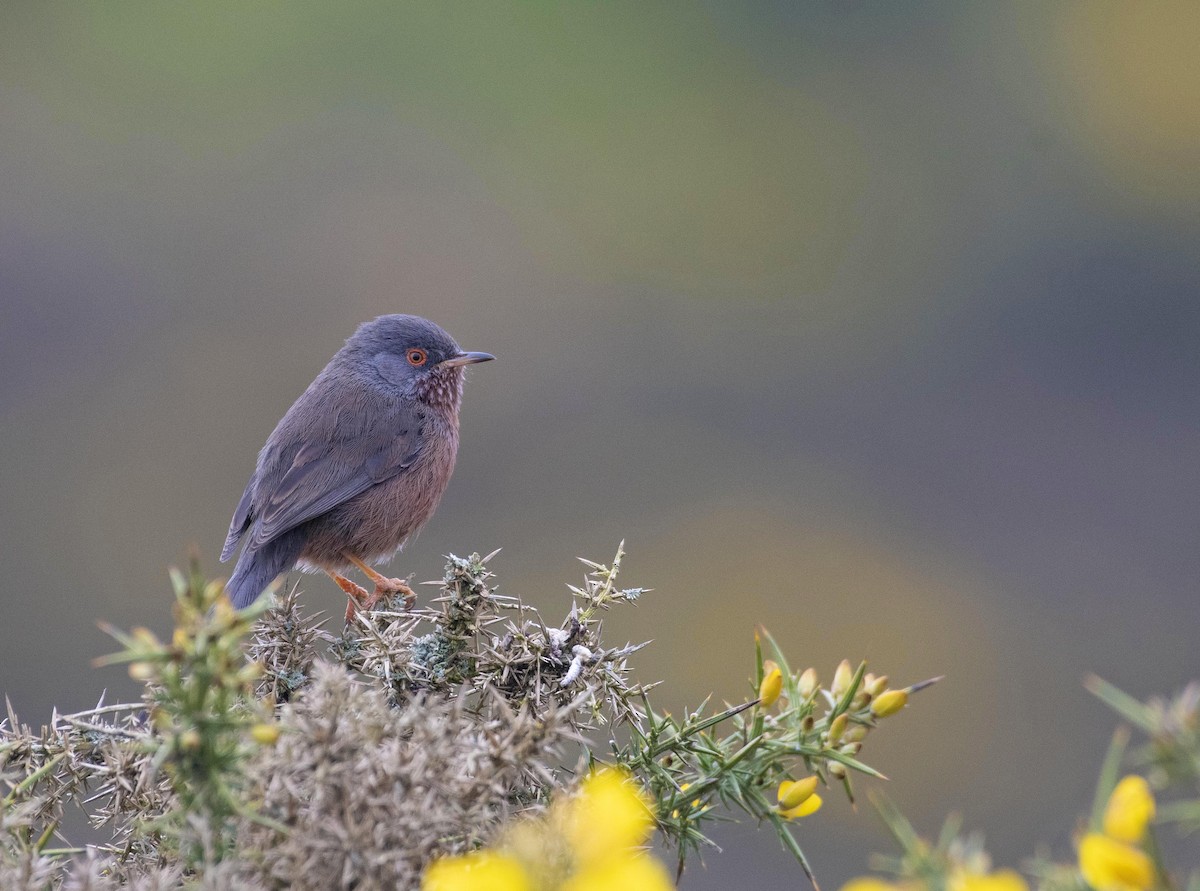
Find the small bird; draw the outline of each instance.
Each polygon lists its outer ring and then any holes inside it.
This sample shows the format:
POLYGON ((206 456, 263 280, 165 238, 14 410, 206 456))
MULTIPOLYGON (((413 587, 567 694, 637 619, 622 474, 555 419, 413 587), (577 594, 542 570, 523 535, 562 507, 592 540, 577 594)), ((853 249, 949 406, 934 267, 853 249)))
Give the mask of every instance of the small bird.
POLYGON ((361 325, 280 420, 258 456, 257 465, 233 515, 220 560, 226 561, 245 543, 226 588, 234 608, 252 604, 278 575, 294 568, 326 572, 351 598, 347 611, 348 622, 357 606, 371 607, 383 596, 400 593, 410 605, 416 595, 402 580, 384 577, 369 565, 390 559, 434 513, 453 471, 459 442, 459 414, 465 366, 494 359, 487 353, 463 351, 439 325, 414 315, 384 315, 361 325), (376 584, 372 595, 342 574, 357 566, 376 584))

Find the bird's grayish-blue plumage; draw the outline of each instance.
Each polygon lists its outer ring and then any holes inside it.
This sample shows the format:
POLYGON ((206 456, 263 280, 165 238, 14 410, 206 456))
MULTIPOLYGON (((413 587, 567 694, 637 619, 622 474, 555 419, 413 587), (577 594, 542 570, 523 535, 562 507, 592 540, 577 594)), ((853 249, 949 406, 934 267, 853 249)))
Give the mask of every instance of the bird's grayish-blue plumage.
POLYGON ((260 452, 256 468, 234 512, 221 558, 224 562, 243 546, 227 588, 235 608, 251 603, 277 575, 297 566, 340 573, 356 559, 370 564, 390 557, 433 513, 453 470, 458 444, 458 417, 464 365, 491 359, 486 353, 464 353, 449 335, 437 325, 414 315, 385 315, 362 325, 284 415, 260 452))

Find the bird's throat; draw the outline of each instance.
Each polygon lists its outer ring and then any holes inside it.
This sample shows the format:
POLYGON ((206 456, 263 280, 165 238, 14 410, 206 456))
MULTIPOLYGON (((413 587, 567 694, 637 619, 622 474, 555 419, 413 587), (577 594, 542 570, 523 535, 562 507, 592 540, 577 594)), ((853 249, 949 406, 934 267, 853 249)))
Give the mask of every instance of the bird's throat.
POLYGON ((418 381, 415 394, 417 399, 456 418, 461 401, 464 377, 461 367, 436 368, 418 381))

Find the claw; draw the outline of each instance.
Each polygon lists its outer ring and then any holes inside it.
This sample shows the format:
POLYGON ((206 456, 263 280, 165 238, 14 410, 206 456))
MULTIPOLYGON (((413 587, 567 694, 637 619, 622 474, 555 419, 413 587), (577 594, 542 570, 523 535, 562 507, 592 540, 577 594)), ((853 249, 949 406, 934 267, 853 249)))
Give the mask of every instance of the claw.
POLYGON ((383 599, 401 595, 406 610, 411 610, 416 603, 416 594, 404 579, 390 578, 384 576, 365 563, 350 555, 346 555, 347 559, 363 571, 375 584, 375 592, 363 604, 364 609, 373 609, 383 599))

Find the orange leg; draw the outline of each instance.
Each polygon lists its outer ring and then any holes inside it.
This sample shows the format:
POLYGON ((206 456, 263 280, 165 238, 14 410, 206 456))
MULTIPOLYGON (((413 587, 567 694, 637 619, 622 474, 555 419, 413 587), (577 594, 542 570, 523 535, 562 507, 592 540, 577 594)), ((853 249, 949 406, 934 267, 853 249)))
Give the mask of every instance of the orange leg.
POLYGON ((352 581, 332 571, 324 570, 349 597, 345 618, 346 625, 350 624, 355 612, 361 608, 367 608, 372 596, 366 590, 352 581))
POLYGON ((407 609, 411 609, 416 599, 416 594, 404 580, 396 578, 387 578, 362 561, 351 555, 345 554, 346 559, 363 571, 365 575, 375 583, 375 590, 363 607, 371 610, 384 596, 402 595, 407 609))

